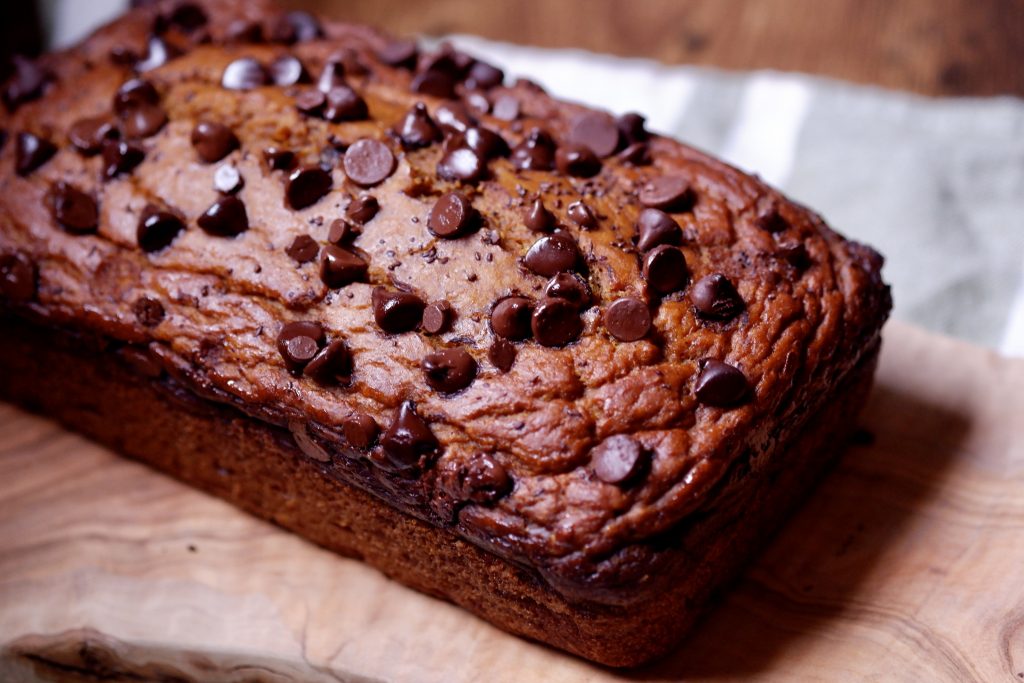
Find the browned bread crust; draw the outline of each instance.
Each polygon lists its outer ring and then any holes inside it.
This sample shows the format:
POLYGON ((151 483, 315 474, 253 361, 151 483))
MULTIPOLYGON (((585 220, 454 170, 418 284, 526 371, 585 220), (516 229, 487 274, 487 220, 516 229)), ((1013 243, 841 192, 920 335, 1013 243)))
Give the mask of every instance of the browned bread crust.
POLYGON ((0 338, 0 398, 17 401, 119 451, 139 459, 335 551, 365 561, 391 577, 424 592, 452 601, 510 632, 526 636, 610 666, 635 666, 670 651, 701 613, 709 598, 769 536, 839 452, 869 391, 878 355, 872 350, 808 421, 809 426, 784 444, 784 457, 748 460, 734 468, 712 505, 677 528, 663 546, 676 557, 671 581, 663 592, 622 607, 566 599, 526 567, 508 562, 449 531, 407 515, 361 489, 345 484, 339 460, 326 463, 305 457, 287 430, 248 417, 237 409, 201 398, 168 376, 154 378, 129 347, 113 348, 92 339, 72 336, 20 320, 0 318, 8 334, 0 338))
MULTIPOLYGON (((230 407, 266 428, 287 429, 328 484, 314 495, 365 495, 475 545, 508 567, 521 567, 566 604, 615 609, 648 604, 669 587, 719 567, 695 565, 679 533, 714 512, 763 460, 782 470, 796 457, 785 449, 873 351, 891 303, 877 252, 832 233, 815 215, 755 179, 678 142, 645 133, 635 119, 605 117, 551 98, 527 81, 505 87, 461 53, 422 54, 367 28, 278 13, 259 2, 163 3, 131 12, 71 50, 47 56, 5 89, 0 176, 0 303, 11 313, 40 325, 99 338, 179 389, 230 407), (472 120, 469 131, 451 112, 461 104, 472 120), (121 85, 135 76, 150 84, 126 90, 121 85), (255 25, 268 40, 253 43, 255 25)), ((478 609, 506 627, 613 664, 628 660, 569 645, 547 628, 528 628, 478 609)), ((209 489, 210 484, 140 447, 128 450, 209 489)), ((445 588, 405 575, 382 560, 375 564, 417 586, 466 602, 445 588)), ((300 524, 278 520, 329 546, 361 551, 300 524)), ((255 478, 237 484, 257 493, 268 484, 255 478)))

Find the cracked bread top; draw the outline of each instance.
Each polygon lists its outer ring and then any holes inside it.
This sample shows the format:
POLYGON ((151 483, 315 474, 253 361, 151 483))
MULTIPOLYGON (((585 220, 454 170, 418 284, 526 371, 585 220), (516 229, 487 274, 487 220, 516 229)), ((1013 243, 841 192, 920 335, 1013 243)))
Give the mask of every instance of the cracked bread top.
POLYGON ((526 80, 507 83, 500 71, 444 45, 433 53, 367 28, 276 11, 262 3, 163 2, 136 9, 70 50, 18 63, 0 115, 0 291, 5 307, 64 328, 100 335, 120 351, 148 358, 147 376, 182 383, 197 393, 291 430, 298 445, 330 474, 368 489, 396 506, 537 570, 566 595, 608 603, 635 599, 649 583, 662 538, 708 502, 736 459, 773 449, 799 409, 820 402, 875 341, 891 305, 878 254, 829 230, 819 217, 756 179, 683 144, 648 132, 638 115, 617 117, 554 99, 526 80))

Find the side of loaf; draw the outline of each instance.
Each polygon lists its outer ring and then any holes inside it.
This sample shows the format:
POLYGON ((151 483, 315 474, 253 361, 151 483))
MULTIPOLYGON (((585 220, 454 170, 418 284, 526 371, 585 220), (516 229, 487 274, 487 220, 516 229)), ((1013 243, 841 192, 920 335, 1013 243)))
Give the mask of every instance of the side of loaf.
POLYGON ((132 11, 70 50, 16 63, 0 116, 0 308, 4 323, 2 394, 337 551, 360 557, 414 587, 453 600, 507 629, 612 665, 639 664, 672 646, 712 591, 734 571, 823 467, 865 397, 890 301, 877 252, 835 234, 817 217, 759 181, 682 144, 648 132, 637 114, 617 116, 554 100, 529 81, 507 83, 502 71, 445 45, 430 53, 370 29, 233 0, 224 2, 158 2, 132 11), (355 508, 371 511, 360 529, 355 508), (505 589, 487 594, 495 575, 505 589))

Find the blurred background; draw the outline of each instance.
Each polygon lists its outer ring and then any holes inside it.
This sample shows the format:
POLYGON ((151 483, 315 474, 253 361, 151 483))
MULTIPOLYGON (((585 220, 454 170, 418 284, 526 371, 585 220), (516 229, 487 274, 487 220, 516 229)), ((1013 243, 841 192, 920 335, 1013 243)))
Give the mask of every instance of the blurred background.
MULTIPOLYGON (((805 72, 932 95, 1024 95, 1024 4, 1018 0, 640 0, 434 0, 428 3, 411 0, 281 0, 281 6, 318 12, 333 17, 378 25, 396 33, 429 35, 470 34, 500 41, 551 48, 576 48, 628 57, 644 57, 670 64, 691 64, 738 70, 767 69, 805 72)), ((127 0, 46 0, 3 3, 2 50, 26 53, 41 47, 47 39, 63 45, 120 12, 127 0), (39 32, 24 30, 36 17, 42 19, 39 32)))
MULTIPOLYGON (((538 82, 554 94, 621 113, 634 110, 647 114, 649 127, 716 154, 779 187, 796 200, 816 209, 840 232, 875 246, 887 256, 886 277, 893 285, 897 317, 1013 355, 1024 354, 1024 1, 1018 0, 444 0, 280 0, 282 7, 315 11, 339 19, 371 23, 398 34, 449 39, 471 53, 538 82)), ((24 52, 68 45, 124 9, 127 0, 45 0, 3 3, 0 50, 24 52)))

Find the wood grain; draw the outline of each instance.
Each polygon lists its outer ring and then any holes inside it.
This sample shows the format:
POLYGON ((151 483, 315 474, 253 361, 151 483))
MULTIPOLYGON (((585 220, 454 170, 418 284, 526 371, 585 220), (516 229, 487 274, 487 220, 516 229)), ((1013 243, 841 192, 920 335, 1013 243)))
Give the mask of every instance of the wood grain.
POLYGON ((742 0, 492 0, 434 0, 428 3, 411 0, 290 0, 285 4, 313 9, 340 18, 372 23, 401 34, 470 33, 505 41, 549 47, 579 47, 598 52, 653 58, 668 63, 684 63, 738 69, 775 69, 807 72, 935 95, 1024 94, 1024 4, 1018 0, 742 0))
POLYGON ((1007 360, 971 346, 896 323, 888 327, 877 387, 863 419, 875 440, 852 448, 807 504, 676 653, 654 666, 634 672, 612 672, 503 633, 460 610, 392 583, 358 562, 340 558, 316 547, 12 407, 0 404, 0 680, 274 680, 417 681, 786 680, 1016 681, 1024 672, 1024 495, 1024 362, 1007 360))

